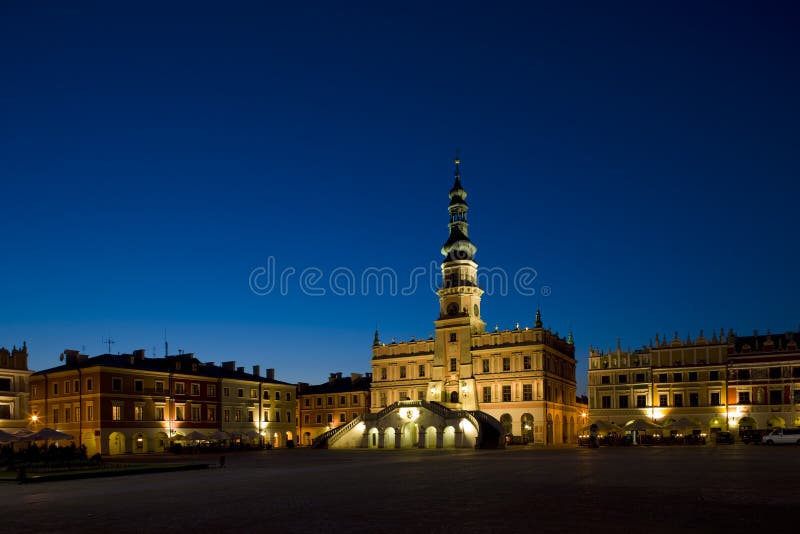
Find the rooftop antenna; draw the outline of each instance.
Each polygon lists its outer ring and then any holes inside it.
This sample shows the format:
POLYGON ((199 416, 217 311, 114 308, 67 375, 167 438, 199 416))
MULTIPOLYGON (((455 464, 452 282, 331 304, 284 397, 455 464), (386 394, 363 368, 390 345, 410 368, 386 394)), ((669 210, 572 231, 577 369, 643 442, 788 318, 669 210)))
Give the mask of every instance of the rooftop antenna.
POLYGON ((101 341, 103 343, 108 345, 108 354, 111 354, 111 345, 117 343, 109 337, 101 341))
POLYGON ((165 328, 164 333, 164 339, 165 353, 165 357, 169 356, 168 355, 168 344, 166 330, 165 328))

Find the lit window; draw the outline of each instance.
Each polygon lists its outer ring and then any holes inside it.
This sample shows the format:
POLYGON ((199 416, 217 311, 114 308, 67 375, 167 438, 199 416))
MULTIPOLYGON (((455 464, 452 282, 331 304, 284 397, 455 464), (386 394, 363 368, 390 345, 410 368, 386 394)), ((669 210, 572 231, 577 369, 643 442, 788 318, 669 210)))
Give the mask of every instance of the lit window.
POLYGON ((122 406, 119 404, 116 404, 112 405, 112 420, 115 421, 121 421, 122 419, 122 406))
POLYGON ((196 383, 192 383, 190 387, 191 387, 191 395, 194 396, 199 396, 200 394, 200 384, 196 383))
MULTIPOLYGON (((163 406, 156 406, 155 409, 155 419, 158 421, 164 421, 165 419, 165 410, 163 406)), ((90 405, 87 409, 91 409, 90 405)))
POLYGON ((457 370, 457 362, 456 358, 451 358, 450 361, 450 372, 456 372, 457 370))
POLYGON ((185 383, 181 382, 176 382, 175 385, 175 394, 181 395, 185 394, 185 383))
POLYGON ((511 371, 510 358, 503 358, 502 363, 502 367, 503 371, 511 371))
POLYGON ((523 401, 531 401, 533 397, 533 391, 532 384, 524 384, 523 387, 523 401))
POLYGON ((511 400, 511 386, 509 385, 506 385, 502 386, 502 401, 505 402, 510 402, 511 400))

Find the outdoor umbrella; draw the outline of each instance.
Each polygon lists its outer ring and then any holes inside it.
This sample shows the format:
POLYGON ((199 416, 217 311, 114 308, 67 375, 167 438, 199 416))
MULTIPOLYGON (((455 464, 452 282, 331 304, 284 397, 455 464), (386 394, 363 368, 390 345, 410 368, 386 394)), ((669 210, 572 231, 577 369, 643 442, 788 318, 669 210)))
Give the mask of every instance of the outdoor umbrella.
POLYGON ((38 440, 72 440, 74 436, 46 427, 24 439, 35 441, 38 440))
POLYGON ((190 440, 205 440, 209 438, 204 434, 200 433, 200 432, 195 430, 186 436, 185 439, 190 440))
POLYGON ((35 433, 33 431, 26 429, 22 429, 12 434, 18 439, 22 441, 23 440, 28 440, 30 436, 31 436, 35 433))
POLYGON ((701 429, 701 424, 693 420, 686 418, 682 418, 675 421, 673 421, 663 426, 663 428, 669 430, 674 430, 679 431, 684 433, 688 433, 695 429, 701 429))
POLYGON ((635 419, 635 420, 628 422, 623 429, 631 431, 642 431, 663 430, 659 425, 640 419, 635 419))
POLYGON ((230 434, 229 436, 226 432, 219 430, 210 435, 208 439, 217 440, 225 440, 230 439, 230 434))
POLYGON ((585 426, 586 430, 591 430, 592 425, 596 427, 597 432, 604 434, 611 432, 621 432, 622 428, 617 425, 601 420, 599 420, 586 427, 585 426))
POLYGON ((246 432, 245 435, 251 439, 258 439, 260 436, 261 435, 257 432, 252 430, 246 432))
POLYGON ((8 433, 0 429, 0 442, 10 442, 15 441, 19 438, 16 435, 8 433))

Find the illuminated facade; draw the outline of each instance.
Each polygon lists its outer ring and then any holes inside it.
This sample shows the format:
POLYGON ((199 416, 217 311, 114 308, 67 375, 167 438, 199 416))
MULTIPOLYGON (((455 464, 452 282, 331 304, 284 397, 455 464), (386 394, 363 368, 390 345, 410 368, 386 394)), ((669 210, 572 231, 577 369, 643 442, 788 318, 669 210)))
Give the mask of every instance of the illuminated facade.
POLYGON ((175 441, 182 441, 193 432, 208 435, 219 429, 231 434, 233 439, 261 443, 266 438, 278 446, 285 445, 295 432, 294 421, 270 424, 258 418, 273 406, 261 398, 282 393, 279 409, 294 413, 294 385, 275 381, 270 369, 267 377, 247 373, 232 362, 217 366, 212 363, 202 363, 189 353, 161 358, 146 358, 143 349, 129 354, 105 354, 93 358, 68 350, 63 355, 64 365, 33 373, 30 382, 30 429, 49 427, 74 435, 76 444, 86 446, 88 453, 116 454, 154 452, 162 451, 175 441))
POLYGON ((14 347, 10 350, 0 346, 0 428, 12 432, 26 427, 30 416, 28 404, 29 396, 29 378, 31 374, 27 366, 28 353, 26 343, 20 348, 14 347))
POLYGON ((663 425, 679 419, 687 419, 695 423, 694 431, 707 432, 726 430, 762 429, 800 425, 800 354, 797 343, 800 333, 737 336, 730 330, 727 335, 722 331, 708 339, 702 333, 695 339, 680 340, 676 333, 672 340, 657 335, 654 343, 635 351, 617 349, 606 353, 590 349, 588 390, 591 422, 601 420, 622 425, 634 419, 642 419, 663 425))
POLYGON ((299 384, 297 404, 298 408, 298 436, 302 445, 310 446, 315 438, 329 430, 334 429, 369 413, 371 373, 364 375, 353 373, 349 376, 343 377, 341 372, 331 373, 328 381, 317 385, 299 384))
POLYGON ((533 326, 501 331, 486 332, 481 308, 483 291, 478 284, 478 266, 474 259, 476 247, 468 237, 466 192, 461 185, 459 163, 456 159, 455 182, 449 193, 449 236, 442 248, 442 287, 438 290, 439 310, 434 336, 426 340, 382 343, 376 330, 372 351, 371 417, 365 417, 362 429, 347 429, 347 437, 331 436, 336 445, 344 443, 350 446, 389 447, 494 446, 493 430, 508 443, 573 444, 577 438, 577 420, 574 346, 571 334, 566 339, 544 327, 538 310, 533 326))

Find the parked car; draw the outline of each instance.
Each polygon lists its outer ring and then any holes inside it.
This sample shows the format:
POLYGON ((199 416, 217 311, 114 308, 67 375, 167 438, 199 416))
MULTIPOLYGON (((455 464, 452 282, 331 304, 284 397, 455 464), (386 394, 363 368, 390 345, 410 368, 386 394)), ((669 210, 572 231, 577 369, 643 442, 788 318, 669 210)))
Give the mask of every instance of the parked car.
POLYGON ((762 438, 762 443, 767 445, 782 444, 796 444, 800 445, 800 428, 789 429, 781 428, 777 428, 762 438))
POLYGON ((734 444, 734 435, 730 432, 718 432, 716 435, 716 444, 734 444))
POLYGON ((769 433, 769 430, 753 429, 746 430, 741 430, 739 433, 741 441, 746 444, 761 444, 763 436, 769 433))

